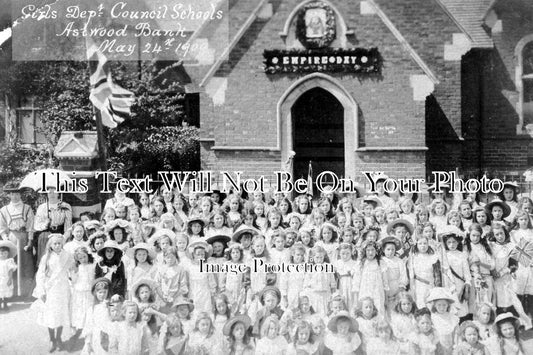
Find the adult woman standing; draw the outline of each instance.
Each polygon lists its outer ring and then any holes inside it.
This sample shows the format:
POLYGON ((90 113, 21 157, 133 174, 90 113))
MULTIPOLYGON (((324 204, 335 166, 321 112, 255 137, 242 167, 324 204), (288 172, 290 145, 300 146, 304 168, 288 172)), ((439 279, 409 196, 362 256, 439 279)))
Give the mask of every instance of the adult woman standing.
POLYGON ((41 204, 37 209, 35 217, 34 228, 35 232, 39 232, 39 235, 37 243, 37 265, 39 265, 41 258, 45 254, 49 233, 62 234, 72 226, 72 212, 71 207, 68 203, 62 202, 60 196, 54 187, 48 187, 47 192, 47 201, 41 204))
POLYGON ((17 245, 17 262, 18 266, 17 277, 17 294, 20 296, 27 296, 31 295, 34 281, 35 270, 32 251, 34 217, 33 211, 29 205, 23 203, 18 185, 9 182, 3 189, 4 192, 9 193, 10 199, 10 203, 0 209, 0 237, 4 240, 8 240, 17 245))

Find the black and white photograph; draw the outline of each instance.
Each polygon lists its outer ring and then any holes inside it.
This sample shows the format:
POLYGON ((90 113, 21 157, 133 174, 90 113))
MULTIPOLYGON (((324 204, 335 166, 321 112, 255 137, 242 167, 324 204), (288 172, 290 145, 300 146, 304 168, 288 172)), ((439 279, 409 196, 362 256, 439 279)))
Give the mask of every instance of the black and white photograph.
POLYGON ((0 0, 0 354, 176 355, 533 355, 533 2, 529 0, 0 0))

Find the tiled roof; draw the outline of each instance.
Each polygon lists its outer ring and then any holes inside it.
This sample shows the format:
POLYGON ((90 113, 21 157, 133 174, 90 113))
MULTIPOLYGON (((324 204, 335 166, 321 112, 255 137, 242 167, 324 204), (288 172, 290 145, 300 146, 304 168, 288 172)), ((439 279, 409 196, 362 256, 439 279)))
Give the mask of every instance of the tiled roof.
POLYGON ((493 42, 490 36, 482 26, 484 17, 488 8, 491 6, 492 0, 437 0, 453 18, 458 25, 472 41, 472 48, 493 48, 493 42))

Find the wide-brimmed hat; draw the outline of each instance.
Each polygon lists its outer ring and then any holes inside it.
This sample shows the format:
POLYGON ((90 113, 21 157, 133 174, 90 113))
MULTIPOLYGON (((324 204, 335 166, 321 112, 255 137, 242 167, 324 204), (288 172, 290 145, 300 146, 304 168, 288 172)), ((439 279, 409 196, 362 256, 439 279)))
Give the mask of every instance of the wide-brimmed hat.
POLYGON ((235 324, 240 322, 244 324, 245 332, 249 328, 251 324, 251 320, 249 316, 245 315, 236 315, 228 320, 224 325, 223 328, 223 334, 226 336, 230 336, 231 332, 231 330, 234 325, 235 324))
POLYGON ((256 235, 260 234, 260 231, 254 228, 246 226, 247 225, 242 224, 242 225, 238 227, 235 231, 232 236, 232 240, 239 243, 241 242, 242 234, 249 233, 253 236, 256 235))
POLYGON ((147 285, 154 293, 157 286, 157 284, 154 280, 147 278, 141 278, 141 279, 134 283, 131 289, 131 294, 134 295, 137 293, 138 288, 144 285, 147 285))
POLYGON ((437 237, 441 239, 444 242, 451 237, 455 239, 459 242, 462 242, 464 238, 464 232, 459 229, 458 227, 451 225, 447 225, 443 227, 442 228, 437 235, 437 237))
POLYGON ((135 257, 135 254, 137 250, 146 250, 151 260, 154 260, 156 257, 156 253, 150 245, 146 243, 142 242, 137 244, 134 247, 130 248, 126 251, 126 255, 132 259, 136 258, 135 257))
POLYGON ((217 234, 206 239, 206 242, 211 245, 217 241, 227 245, 231 238, 229 235, 223 234, 217 234))
POLYGON ((191 216, 189 220, 187 221, 187 225, 189 228, 192 224, 193 223, 200 223, 204 228, 205 224, 206 224, 204 219, 200 216, 191 216))
POLYGON ((12 258, 16 256, 17 254, 17 248, 15 244, 8 240, 1 240, 0 243, 0 248, 4 247, 9 249, 9 253, 8 258, 12 258))
POLYGON ((179 296, 172 305, 171 307, 171 311, 172 310, 179 306, 183 305, 187 305, 189 309, 189 310, 191 313, 194 309, 194 304, 192 300, 184 297, 183 296, 179 296))
POLYGON ((410 235, 413 235, 414 229, 414 227, 411 222, 405 219, 396 219, 391 222, 387 225, 387 234, 391 234, 394 228, 399 225, 403 225, 407 228, 410 235))
POLYGON ((83 225, 86 230, 95 229, 95 230, 99 230, 102 228, 102 224, 97 220, 91 220, 83 222, 83 225))
POLYGON ((446 300, 450 302, 450 303, 454 303, 455 301, 454 297, 451 294, 446 288, 440 287, 436 287, 431 289, 429 294, 426 300, 426 302, 433 302, 439 300, 446 300))
POLYGON ((388 236, 378 241, 381 246, 383 247, 387 244, 394 244, 396 248, 396 250, 400 250, 402 247, 402 242, 397 238, 393 236, 388 236))
POLYGON ((267 292, 272 292, 276 294, 279 301, 281 301, 281 293, 279 289, 277 287, 273 286, 266 286, 258 293, 258 297, 262 305, 264 301, 264 297, 267 292))
POLYGON ((519 186, 517 182, 515 181, 505 181, 504 183, 503 181, 503 185, 504 189, 506 187, 511 187, 517 189, 519 188, 519 186))
POLYGON ((510 312, 505 312, 507 313, 498 314, 500 315, 496 316, 494 323, 496 324, 507 320, 518 321, 520 320, 510 312))
POLYGON ((495 206, 499 206, 502 208, 503 212, 503 218, 510 216, 511 210, 508 204, 503 201, 499 199, 494 199, 485 206, 485 208, 488 214, 491 215, 492 208, 495 206))
POLYGON ((159 229, 149 238, 148 243, 153 245, 156 241, 158 241, 163 237, 168 236, 171 240, 173 244, 176 238, 176 235, 172 230, 163 228, 159 229))
POLYGON ((378 196, 374 195, 368 195, 364 197, 362 201, 365 203, 372 203, 376 204, 376 207, 381 207, 383 206, 383 202, 382 201, 378 196))
POLYGON ((105 224, 105 230, 106 232, 110 232, 116 228, 123 228, 128 234, 132 232, 132 230, 131 223, 125 220, 121 219, 115 219, 105 224))
POLYGON ((357 332, 358 328, 358 324, 356 320, 352 317, 350 315, 347 311, 340 311, 335 316, 330 319, 327 326, 329 330, 333 332, 337 332, 337 321, 341 319, 346 319, 351 322, 350 323, 350 332, 354 333, 357 332))
POLYGON ((91 293, 94 293, 95 289, 98 284, 102 283, 106 284, 108 289, 112 288, 111 287, 111 282, 108 278, 104 277, 101 277, 94 280, 92 285, 91 288, 91 293))
POLYGON ((122 249, 120 247, 116 241, 112 240, 106 240, 103 246, 97 253, 99 256, 104 257, 105 251, 108 248, 112 248, 114 249, 122 255, 123 253, 122 249))
POLYGON ((206 257, 210 257, 212 254, 212 248, 210 244, 203 240, 199 240, 192 242, 188 247, 189 254, 192 255, 193 255, 194 250, 197 248, 203 248, 206 252, 206 257))
POLYGON ((20 186, 19 188, 19 183, 12 181, 10 181, 3 186, 3 192, 8 193, 13 193, 20 192, 21 190, 20 186))

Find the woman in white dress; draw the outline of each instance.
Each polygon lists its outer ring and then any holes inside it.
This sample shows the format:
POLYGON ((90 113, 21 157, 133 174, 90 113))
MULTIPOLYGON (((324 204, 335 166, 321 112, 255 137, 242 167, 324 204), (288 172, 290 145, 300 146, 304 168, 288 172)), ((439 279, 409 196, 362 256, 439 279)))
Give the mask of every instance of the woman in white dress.
POLYGON ((74 260, 72 255, 63 249, 63 239, 61 234, 50 234, 46 248, 46 252, 43 256, 37 274, 37 284, 33 296, 41 299, 44 303, 43 311, 37 318, 37 323, 48 328, 51 344, 50 352, 62 348, 61 334, 64 327, 70 327, 71 323, 70 304, 70 296, 69 271, 73 269, 74 265, 74 260))

